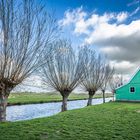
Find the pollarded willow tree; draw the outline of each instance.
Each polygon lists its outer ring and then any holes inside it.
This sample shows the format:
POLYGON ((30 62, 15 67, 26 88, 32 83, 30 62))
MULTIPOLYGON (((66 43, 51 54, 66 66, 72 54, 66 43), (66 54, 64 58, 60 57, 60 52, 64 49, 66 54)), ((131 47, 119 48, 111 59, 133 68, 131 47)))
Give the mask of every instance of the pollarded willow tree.
POLYGON ((114 96, 116 88, 117 88, 123 85, 123 78, 121 74, 121 76, 117 75, 116 75, 112 76, 113 77, 109 80, 109 84, 113 94, 113 99, 114 101, 114 96))
POLYGON ((22 82, 22 81, 28 77, 41 65, 43 61, 41 56, 43 51, 47 51, 47 44, 54 40, 57 27, 56 21, 48 14, 38 1, 32 0, 0 0, 0 37, 1 35, 0 42, 0 122, 6 120, 6 113, 7 99, 12 89, 22 82))
POLYGON ((96 55, 95 51, 94 51, 90 49, 88 48, 90 47, 85 46, 81 51, 83 54, 83 60, 85 69, 84 70, 84 79, 81 84, 81 85, 85 90, 86 91, 88 92, 89 96, 87 106, 92 105, 92 99, 96 92, 101 86, 103 84, 105 68, 105 63, 104 65, 103 60, 101 56, 102 55, 96 55))
POLYGON ((101 90, 103 95, 103 103, 105 103, 105 95, 106 89, 109 84, 109 82, 112 78, 114 74, 114 68, 110 68, 112 67, 108 64, 105 64, 104 74, 103 78, 103 82, 101 86, 101 90))
POLYGON ((76 88, 81 81, 83 74, 83 66, 84 66, 81 58, 83 57, 80 55, 76 56, 76 54, 73 49, 70 42, 65 40, 58 40, 60 41, 56 41, 53 45, 55 49, 52 57, 50 57, 50 60, 47 64, 43 65, 41 73, 42 73, 42 77, 45 84, 49 86, 53 89, 59 92, 60 92, 61 95, 63 100, 62 101, 62 107, 61 111, 66 111, 67 109, 67 101, 68 97, 72 91, 76 88))

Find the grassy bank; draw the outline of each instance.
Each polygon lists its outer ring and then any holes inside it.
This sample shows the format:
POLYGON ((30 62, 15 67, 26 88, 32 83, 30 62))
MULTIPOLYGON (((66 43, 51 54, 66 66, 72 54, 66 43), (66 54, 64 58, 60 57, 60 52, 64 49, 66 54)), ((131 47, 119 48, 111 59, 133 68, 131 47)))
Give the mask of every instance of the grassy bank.
POLYGON ((138 103, 105 103, 107 104, 98 105, 75 110, 68 111, 51 117, 45 118, 36 119, 28 121, 24 121, 11 123, 11 122, 4 123, 0 125, 0 140, 56 140, 133 140, 139 140, 140 138, 140 104, 138 103))
MULTIPOLYGON (((12 93, 9 98, 8 101, 8 103, 9 105, 20 104, 18 105, 23 104, 39 103, 52 102, 61 101, 62 99, 59 93, 12 93)), ((88 98, 88 94, 76 94, 72 93, 69 97, 69 100, 75 100, 86 99, 88 98)), ((96 98, 101 98, 102 96, 102 94, 97 94, 93 97, 96 98)), ((105 96, 108 97, 112 95, 108 94, 105 96)))

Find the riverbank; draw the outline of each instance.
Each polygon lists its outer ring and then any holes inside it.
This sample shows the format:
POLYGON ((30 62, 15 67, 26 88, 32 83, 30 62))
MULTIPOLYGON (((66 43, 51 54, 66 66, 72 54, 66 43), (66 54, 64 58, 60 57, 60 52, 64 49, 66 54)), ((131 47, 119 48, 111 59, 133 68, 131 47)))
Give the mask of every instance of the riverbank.
MULTIPOLYGON (((15 105, 31 104, 45 103, 54 102, 61 102, 62 100, 62 98, 60 94, 58 93, 13 93, 9 96, 8 101, 8 106, 15 105)), ((68 99, 69 101, 76 100, 84 100, 88 99, 88 94, 82 93, 79 94, 74 93, 70 94, 70 95, 68 99)), ((97 94, 92 98, 102 98, 102 94, 97 94)), ((106 97, 110 97, 113 95, 111 94, 106 94, 106 97)))
POLYGON ((26 140, 66 140, 64 139, 71 140, 77 139, 82 140, 121 140, 119 139, 128 140, 139 140, 140 136, 140 104, 138 103, 125 103, 111 102, 109 103, 103 104, 69 111, 62 113, 60 113, 51 117, 36 119, 28 121, 12 122, 7 122, 0 125, 0 139, 3 140, 21 140, 19 139, 26 140))

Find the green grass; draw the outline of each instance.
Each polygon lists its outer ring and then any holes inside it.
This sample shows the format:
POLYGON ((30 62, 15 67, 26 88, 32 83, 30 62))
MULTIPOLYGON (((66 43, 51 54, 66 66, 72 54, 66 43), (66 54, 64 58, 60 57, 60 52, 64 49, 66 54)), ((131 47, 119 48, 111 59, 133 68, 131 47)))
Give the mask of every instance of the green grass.
MULTIPOLYGON (((52 102, 61 101, 62 99, 62 98, 59 93, 11 93, 8 99, 8 103, 11 105, 16 104, 26 104, 37 103, 52 102)), ((71 95, 70 93, 69 100, 87 99, 88 98, 88 94, 76 94, 72 93, 71 95)), ((102 97, 101 93, 100 95, 96 94, 94 97, 94 98, 98 98, 102 97)), ((107 97, 112 96, 109 94, 107 94, 107 97)))
POLYGON ((8 122, 1 124, 0 125, 0 140, 56 140, 140 140, 140 104, 138 103, 117 103, 119 102, 114 103, 110 102, 112 103, 107 103, 105 104, 88 107, 86 107, 82 109, 73 110, 62 113, 60 113, 57 115, 51 117, 45 118, 36 119, 28 121, 12 122, 8 122))

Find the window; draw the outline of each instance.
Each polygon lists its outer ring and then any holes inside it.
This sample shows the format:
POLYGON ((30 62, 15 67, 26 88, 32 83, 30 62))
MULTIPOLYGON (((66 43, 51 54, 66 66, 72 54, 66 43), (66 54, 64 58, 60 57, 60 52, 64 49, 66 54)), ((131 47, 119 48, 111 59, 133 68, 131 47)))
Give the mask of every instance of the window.
POLYGON ((133 92, 131 93, 135 92, 135 88, 134 87, 130 87, 130 92, 133 92))

